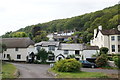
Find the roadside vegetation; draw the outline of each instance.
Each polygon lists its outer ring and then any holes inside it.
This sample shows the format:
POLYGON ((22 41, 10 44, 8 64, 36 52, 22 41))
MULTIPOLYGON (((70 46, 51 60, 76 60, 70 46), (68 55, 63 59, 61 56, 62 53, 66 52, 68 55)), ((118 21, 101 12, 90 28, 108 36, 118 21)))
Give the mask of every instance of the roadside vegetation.
POLYGON ((9 63, 3 62, 2 65, 2 76, 3 80, 5 78, 17 78, 17 75, 16 77, 15 73, 17 69, 14 65, 9 63))
POLYGON ((81 68, 82 66, 80 62, 76 60, 71 58, 72 59, 67 59, 61 60, 56 62, 54 66, 50 69, 48 70, 56 74, 58 75, 55 77, 60 78, 108 78, 108 76, 106 74, 94 72, 85 72, 81 71, 81 68))

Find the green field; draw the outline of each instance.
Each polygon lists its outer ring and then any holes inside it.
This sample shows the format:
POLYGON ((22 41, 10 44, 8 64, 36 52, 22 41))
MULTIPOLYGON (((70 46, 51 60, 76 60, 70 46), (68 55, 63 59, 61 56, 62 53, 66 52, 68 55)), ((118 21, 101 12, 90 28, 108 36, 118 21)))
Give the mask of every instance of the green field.
POLYGON ((58 72, 50 69, 49 71, 51 71, 57 74, 57 76, 55 77, 60 78, 107 78, 109 77, 105 74, 96 72, 81 72, 83 71, 75 72, 58 72))
POLYGON ((2 66, 2 78, 16 78, 15 73, 16 69, 17 70, 15 66, 13 64, 7 63, 3 63, 2 66))

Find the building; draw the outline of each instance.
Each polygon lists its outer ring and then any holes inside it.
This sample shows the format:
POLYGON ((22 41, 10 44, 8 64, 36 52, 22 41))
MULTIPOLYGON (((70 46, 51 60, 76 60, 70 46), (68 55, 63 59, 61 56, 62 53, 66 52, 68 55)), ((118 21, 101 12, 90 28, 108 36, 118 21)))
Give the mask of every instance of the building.
POLYGON ((47 62, 54 62, 61 59, 67 58, 68 55, 75 55, 75 57, 77 60, 81 60, 82 59, 82 55, 84 59, 91 58, 93 54, 96 54, 99 50, 100 49, 96 46, 92 46, 88 47, 82 44, 72 43, 70 44, 66 43, 62 43, 55 41, 43 41, 35 44, 36 49, 42 49, 42 48, 46 50, 48 53, 48 51, 52 51, 53 52, 55 56, 54 55, 54 59, 50 59, 50 61, 48 58, 47 62))
POLYGON ((32 53, 34 53, 35 55, 36 51, 35 53, 36 50, 34 48, 34 43, 31 39, 30 41, 30 38, 2 38, 2 43, 6 45, 6 49, 3 53, 3 60, 9 60, 10 59, 16 61, 26 61, 26 57, 32 53))
POLYGON ((115 30, 115 28, 108 30, 103 30, 101 25, 100 27, 99 25, 98 29, 94 29, 94 37, 92 41, 91 39, 91 43, 90 41, 92 47, 93 46, 98 46, 99 48, 103 47, 107 47, 109 50, 109 52, 107 53, 112 54, 120 54, 120 24, 115 30))
POLYGON ((71 35, 74 34, 75 31, 65 31, 63 32, 62 30, 61 32, 57 32, 50 34, 49 34, 46 36, 50 39, 48 40, 61 41, 68 41, 68 38, 76 39, 74 38, 76 37, 71 35))

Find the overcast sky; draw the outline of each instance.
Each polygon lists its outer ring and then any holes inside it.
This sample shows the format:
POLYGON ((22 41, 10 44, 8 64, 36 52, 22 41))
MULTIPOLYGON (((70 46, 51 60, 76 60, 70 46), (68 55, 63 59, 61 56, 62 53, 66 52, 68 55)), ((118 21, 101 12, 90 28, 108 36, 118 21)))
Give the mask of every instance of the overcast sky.
POLYGON ((4 34, 5 32, 18 30, 18 29, 26 27, 26 26, 35 24, 42 23, 50 21, 57 19, 69 18, 72 17, 92 12, 103 9, 110 6, 113 6, 118 3, 119 0, 0 0, 0 35, 4 34))

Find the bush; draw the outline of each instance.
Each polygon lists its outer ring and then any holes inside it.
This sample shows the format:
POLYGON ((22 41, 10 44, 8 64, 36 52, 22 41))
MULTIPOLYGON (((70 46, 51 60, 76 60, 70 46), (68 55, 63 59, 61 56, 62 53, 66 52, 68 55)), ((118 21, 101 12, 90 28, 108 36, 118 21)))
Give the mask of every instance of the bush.
POLYGON ((120 69, 120 56, 114 56, 113 59, 116 66, 120 69))
POLYGON ((73 72, 80 71, 81 65, 81 63, 75 59, 66 59, 62 60, 61 58, 61 60, 56 62, 53 68, 53 70, 55 70, 59 72, 73 72))
POLYGON ((107 53, 109 49, 106 47, 101 47, 100 50, 100 54, 107 54, 107 53))
POLYGON ((107 62, 108 61, 107 56, 106 54, 100 54, 102 55, 98 57, 95 61, 98 67, 103 67, 107 65, 108 65, 107 62))

